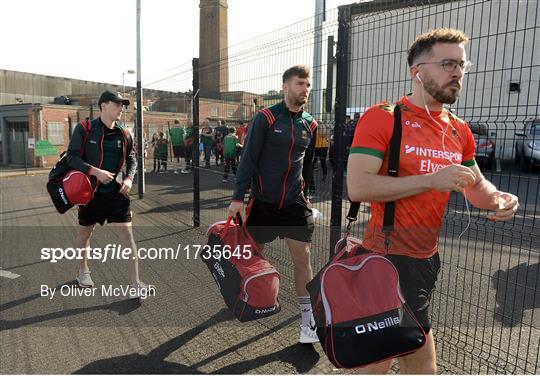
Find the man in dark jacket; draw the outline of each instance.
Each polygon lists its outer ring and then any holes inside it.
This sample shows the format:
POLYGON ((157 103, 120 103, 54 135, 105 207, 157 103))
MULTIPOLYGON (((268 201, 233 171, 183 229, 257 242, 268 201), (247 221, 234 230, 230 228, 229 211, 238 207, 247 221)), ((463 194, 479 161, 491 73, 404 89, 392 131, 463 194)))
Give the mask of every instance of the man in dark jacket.
MULTIPOLYGON (((148 287, 139 280, 138 261, 137 251, 132 231, 132 216, 129 195, 137 165, 131 132, 118 122, 121 118, 124 105, 129 105, 129 100, 109 91, 105 91, 100 97, 98 102, 101 112, 100 117, 91 121, 90 130, 86 131, 82 125, 78 124, 75 129, 67 151, 67 159, 69 166, 90 176, 96 188, 92 199, 86 206, 79 206, 78 218, 80 226, 77 238, 77 247, 90 249, 90 238, 96 223, 103 225, 105 221, 114 225, 117 229, 122 246, 131 248, 129 276, 132 289, 128 289, 131 298, 140 297, 148 287), (126 170, 125 177, 122 171, 125 164, 126 170)), ((84 251, 76 280, 80 288, 90 288, 94 286, 87 263, 87 251, 84 251)))
POLYGON ((233 200, 228 209, 228 215, 233 217, 242 212, 244 197, 248 184, 252 180, 251 198, 248 207, 247 228, 262 251, 265 243, 271 242, 278 236, 285 239, 294 264, 295 283, 301 311, 302 320, 300 334, 300 343, 314 343, 318 341, 313 325, 310 298, 305 285, 312 279, 312 270, 310 262, 310 245, 314 228, 312 211, 306 192, 311 177, 316 135, 317 124, 311 115, 302 110, 307 102, 310 90, 310 69, 302 64, 286 70, 283 75, 283 91, 285 95, 284 101, 263 110, 256 115, 247 135, 245 147, 238 170, 233 200))

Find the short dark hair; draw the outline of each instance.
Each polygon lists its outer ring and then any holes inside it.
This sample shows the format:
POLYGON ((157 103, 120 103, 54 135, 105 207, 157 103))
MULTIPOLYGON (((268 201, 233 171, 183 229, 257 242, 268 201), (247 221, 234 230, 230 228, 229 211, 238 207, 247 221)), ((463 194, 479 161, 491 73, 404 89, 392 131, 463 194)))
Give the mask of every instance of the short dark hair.
POLYGON ((296 65, 284 71, 282 78, 282 82, 284 83, 293 77, 296 76, 300 78, 310 78, 311 76, 311 69, 305 65, 296 65))
POLYGON ((418 57, 426 53, 430 53, 434 44, 439 43, 445 43, 466 44, 469 40, 465 33, 457 29, 445 28, 438 28, 422 34, 417 37, 408 50, 407 57, 408 66, 413 66, 418 57))

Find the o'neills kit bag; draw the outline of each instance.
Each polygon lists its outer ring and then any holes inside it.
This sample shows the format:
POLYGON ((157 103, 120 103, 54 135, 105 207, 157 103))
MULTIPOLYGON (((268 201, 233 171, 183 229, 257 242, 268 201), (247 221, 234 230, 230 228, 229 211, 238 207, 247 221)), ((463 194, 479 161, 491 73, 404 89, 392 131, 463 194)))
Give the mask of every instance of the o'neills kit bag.
MULTIPOLYGON (((71 169, 67 161, 67 153, 63 152, 60 159, 50 171, 46 188, 55 207, 60 214, 64 213, 75 205, 86 205, 92 199, 96 184, 92 184, 91 180, 83 173, 79 171, 71 169)), ((81 124, 85 130, 85 136, 81 153, 82 158, 84 155, 84 148, 90 132, 91 122, 84 119, 81 124)))
POLYGON ((413 353, 425 344, 425 333, 407 306, 400 290, 398 273, 393 264, 382 255, 364 251, 358 240, 351 237, 345 237, 336 244, 336 254, 307 286, 311 298, 318 336, 323 349, 329 359, 336 367, 343 368, 361 367, 395 357, 413 353))
POLYGON ((231 217, 226 221, 216 223, 209 227, 207 234, 208 240, 206 251, 201 252, 200 257, 206 264, 216 282, 226 304, 238 320, 242 322, 260 319, 278 313, 281 309, 278 298, 280 277, 273 265, 258 252, 256 244, 239 218, 234 222, 231 217))
POLYGON ((75 205, 86 205, 92 198, 94 193, 94 189, 87 175, 77 170, 70 170, 63 178, 51 179, 47 182, 47 190, 55 207, 61 215, 75 205))

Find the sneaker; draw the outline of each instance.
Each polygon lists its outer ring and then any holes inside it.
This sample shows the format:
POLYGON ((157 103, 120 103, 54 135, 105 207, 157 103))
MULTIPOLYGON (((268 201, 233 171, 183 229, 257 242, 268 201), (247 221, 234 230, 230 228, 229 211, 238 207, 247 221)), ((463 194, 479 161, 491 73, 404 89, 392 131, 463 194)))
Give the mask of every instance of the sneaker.
POLYGON ((134 283, 129 287, 133 288, 129 290, 129 298, 132 299, 138 299, 142 297, 146 297, 148 294, 147 295, 148 289, 148 285, 140 281, 134 283), (144 293, 140 290, 147 290, 144 293), (131 290, 135 288, 135 291, 131 290))
POLYGON ((223 180, 222 178, 222 182, 225 183, 229 182, 229 180, 224 178, 223 180))
POLYGON ((178 170, 174 170, 174 174, 178 174, 179 173, 178 170))
POLYGON ((315 329, 316 328, 305 325, 301 325, 300 328, 300 334, 299 343, 309 344, 310 343, 315 343, 319 342, 319 340, 315 329))
POLYGON ((76 280, 78 287, 83 288, 92 288, 94 285, 94 283, 90 276, 90 271, 85 271, 83 272, 79 271, 76 280))
POLYGON ((182 169, 181 172, 182 174, 186 174, 190 173, 190 170, 186 169, 182 169))

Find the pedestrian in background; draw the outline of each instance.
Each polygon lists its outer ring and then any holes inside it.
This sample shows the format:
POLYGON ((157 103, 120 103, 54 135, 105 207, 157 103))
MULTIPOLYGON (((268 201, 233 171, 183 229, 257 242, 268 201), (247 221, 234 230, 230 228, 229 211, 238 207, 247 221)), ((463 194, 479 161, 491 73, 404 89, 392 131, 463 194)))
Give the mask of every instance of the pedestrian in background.
POLYGON ((158 145, 160 165, 158 163, 158 172, 163 173, 167 172, 167 168, 168 154, 169 144, 168 140, 164 137, 164 133, 160 131, 159 135, 159 139, 157 143, 158 145), (160 170, 162 166, 163 170, 160 170))
POLYGON ((230 128, 229 133, 224 139, 223 143, 224 157, 224 169, 223 182, 228 182, 228 175, 231 168, 235 176, 237 172, 236 157, 236 153, 237 147, 242 147, 237 136, 235 128, 230 128))
POLYGON ((173 127, 170 128, 169 133, 170 141, 172 146, 173 152, 173 158, 175 158, 178 165, 174 172, 174 173, 178 173, 179 163, 180 165, 180 160, 184 158, 184 129, 179 120, 175 118, 173 127))
POLYGON ((213 147, 214 149, 215 138, 211 128, 209 126, 205 126, 201 134, 201 142, 203 145, 205 168, 210 168, 210 163, 213 147))
POLYGON ((194 144, 195 140, 194 129, 191 123, 185 129, 184 135, 185 157, 186 167, 180 172, 184 174, 191 172, 192 165, 192 161, 195 156, 198 152, 198 148, 194 151, 194 144))
POLYGON ((154 133, 152 136, 152 140, 150 145, 152 154, 153 156, 153 168, 152 172, 154 172, 159 171, 160 163, 159 144, 158 146, 159 137, 158 133, 154 133))

